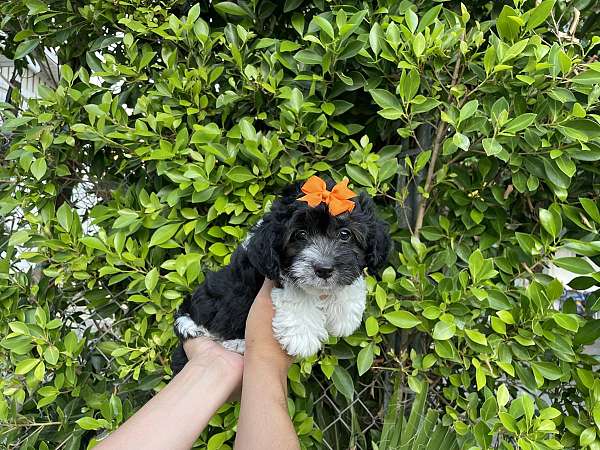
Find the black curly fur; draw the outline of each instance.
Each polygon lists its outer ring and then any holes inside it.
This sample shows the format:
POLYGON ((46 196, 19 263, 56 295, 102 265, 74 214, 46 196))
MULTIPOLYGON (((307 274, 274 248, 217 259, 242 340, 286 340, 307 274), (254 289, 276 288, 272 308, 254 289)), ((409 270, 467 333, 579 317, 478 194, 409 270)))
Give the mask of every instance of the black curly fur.
MULTIPOLYGON (((321 205, 316 208, 310 208, 306 203, 297 200, 301 193, 299 183, 287 189, 280 198, 274 202, 270 212, 266 214, 261 222, 251 230, 252 236, 245 248, 241 244, 234 252, 228 265, 216 272, 207 272, 205 282, 197 288, 195 292, 184 300, 175 317, 187 315, 198 324, 204 326, 213 335, 225 340, 244 338, 245 324, 250 307, 266 276, 277 284, 280 280, 282 259, 284 255, 284 247, 290 221, 294 215, 309 209, 316 214, 328 214, 325 206, 321 205)), ((376 217, 373 201, 367 194, 361 193, 357 199, 355 208, 347 217, 349 222, 360 225, 361 246, 366 257, 363 263, 371 274, 375 274, 385 262, 390 251, 391 243, 387 224, 376 217)), ((172 360, 172 368, 175 373, 182 369, 187 359, 181 343, 175 351, 172 360)), ((333 184, 330 180, 327 186, 330 190, 333 184)))

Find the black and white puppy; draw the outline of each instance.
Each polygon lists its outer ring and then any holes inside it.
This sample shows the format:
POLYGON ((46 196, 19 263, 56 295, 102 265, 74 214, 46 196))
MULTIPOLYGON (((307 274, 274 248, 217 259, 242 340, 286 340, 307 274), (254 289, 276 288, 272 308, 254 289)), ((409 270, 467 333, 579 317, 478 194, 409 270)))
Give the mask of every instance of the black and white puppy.
MULTIPOLYGON (((360 326, 365 306, 366 288, 363 273, 365 267, 372 274, 378 271, 386 262, 391 243, 387 224, 376 217, 373 200, 364 192, 354 197, 355 208, 351 211, 333 217, 324 203, 312 208, 299 198, 302 194, 299 184, 290 187, 273 205, 271 209, 251 231, 246 239, 232 255, 229 265, 216 272, 207 273, 204 283, 190 296, 185 299, 175 317, 175 332, 182 341, 199 336, 207 336, 220 341, 226 348, 243 353, 245 325, 249 310, 266 277, 273 280, 276 286, 271 293, 275 311, 273 326, 274 336, 290 355, 304 357, 315 354, 329 336, 349 336, 360 326)), ((180 343, 173 356, 172 366, 175 373, 188 361, 180 343)), ((331 189, 334 183, 328 180, 326 188, 331 189)))

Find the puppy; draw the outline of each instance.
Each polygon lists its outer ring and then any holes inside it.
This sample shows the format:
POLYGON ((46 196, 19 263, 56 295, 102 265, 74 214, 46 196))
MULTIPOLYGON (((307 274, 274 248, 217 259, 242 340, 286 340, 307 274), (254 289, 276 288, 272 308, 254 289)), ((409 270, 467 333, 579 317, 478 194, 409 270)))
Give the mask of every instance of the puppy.
MULTIPOLYGON (((266 277, 274 281, 272 300, 274 307, 273 332, 283 349, 293 356, 306 357, 317 353, 328 336, 349 336, 359 327, 365 307, 366 289, 363 273, 365 268, 373 275, 386 263, 391 244, 387 225, 375 216, 374 202, 366 193, 356 195, 346 187, 347 179, 333 187, 333 182, 314 177, 302 186, 298 184, 288 188, 232 255, 229 265, 216 272, 207 273, 204 283, 185 299, 175 317, 175 332, 182 341, 199 336, 205 336, 218 340, 228 349, 243 353, 246 318, 252 303, 266 277), (318 187, 319 192, 306 192, 309 184, 318 187), (346 194, 344 199, 335 199, 336 192, 346 194)), ((176 374, 188 361, 180 343, 173 356, 172 367, 176 374)))

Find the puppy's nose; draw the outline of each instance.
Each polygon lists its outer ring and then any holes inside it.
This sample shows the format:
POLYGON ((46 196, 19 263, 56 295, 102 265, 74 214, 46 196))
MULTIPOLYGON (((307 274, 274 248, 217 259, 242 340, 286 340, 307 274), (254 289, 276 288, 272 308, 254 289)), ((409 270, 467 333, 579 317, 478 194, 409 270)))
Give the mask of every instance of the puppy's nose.
POLYGON ((330 278, 334 270, 333 266, 325 265, 313 265, 314 269, 315 272, 318 277, 325 279, 330 278))

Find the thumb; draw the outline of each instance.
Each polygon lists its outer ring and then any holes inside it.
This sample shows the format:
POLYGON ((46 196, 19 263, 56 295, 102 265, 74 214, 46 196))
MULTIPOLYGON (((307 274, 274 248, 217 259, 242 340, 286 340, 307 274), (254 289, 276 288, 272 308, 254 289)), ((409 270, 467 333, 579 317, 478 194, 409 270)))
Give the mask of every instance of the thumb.
POLYGON ((274 285, 273 281, 267 278, 265 278, 265 279, 262 286, 257 295, 257 298, 266 298, 270 299, 271 293, 272 290, 274 285))

